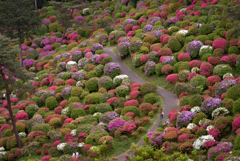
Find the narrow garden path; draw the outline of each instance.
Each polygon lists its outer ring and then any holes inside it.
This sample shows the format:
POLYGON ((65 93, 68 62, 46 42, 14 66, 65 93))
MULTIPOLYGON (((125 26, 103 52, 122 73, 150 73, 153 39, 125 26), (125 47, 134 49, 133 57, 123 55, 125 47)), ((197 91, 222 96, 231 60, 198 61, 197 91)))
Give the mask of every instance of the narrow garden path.
MULTIPOLYGON (((164 111, 163 109, 164 114, 164 118, 166 118, 171 109, 178 109, 179 103, 179 101, 175 94, 172 93, 162 88, 158 87, 157 92, 160 95, 164 98, 164 111)), ((123 61, 118 58, 112 51, 113 47, 110 48, 105 48, 104 51, 107 54, 112 57, 114 62, 118 63, 121 67, 122 73, 128 75, 130 80, 134 82, 136 82, 142 84, 148 82, 143 80, 139 77, 123 63, 123 61)), ((160 120, 159 118, 153 125, 149 131, 153 131, 158 128, 158 124, 160 120)), ((126 151, 126 152, 116 157, 117 158, 121 161, 124 161, 125 159, 125 154, 129 151, 126 151)), ((138 144, 138 146, 141 146, 143 143, 143 138, 138 144)))

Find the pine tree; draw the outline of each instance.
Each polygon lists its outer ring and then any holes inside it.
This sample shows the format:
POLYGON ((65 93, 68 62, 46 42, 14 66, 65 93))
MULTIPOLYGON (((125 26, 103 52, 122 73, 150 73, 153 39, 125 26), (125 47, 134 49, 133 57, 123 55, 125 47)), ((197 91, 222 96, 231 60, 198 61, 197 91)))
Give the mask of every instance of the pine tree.
POLYGON ((10 94, 11 90, 17 90, 18 94, 28 91, 32 91, 32 87, 26 84, 21 83, 29 80, 30 78, 23 69, 24 68, 19 68, 19 64, 18 60, 14 59, 16 58, 19 51, 17 46, 13 47, 13 45, 18 41, 14 40, 11 40, 2 36, 1 38, 0 36, 0 86, 4 86, 6 91, 7 105, 7 109, 8 109, 12 125, 13 125, 13 130, 17 141, 18 147, 18 148, 22 148, 21 140, 18 134, 15 121, 11 107, 10 94))
POLYGON ((20 67, 22 67, 22 58, 21 41, 22 39, 31 37, 31 35, 37 28, 41 24, 41 20, 39 14, 39 12, 35 11, 34 3, 30 0, 8 0, 6 1, 0 1, 0 33, 2 33, 8 37, 14 39, 14 38, 18 38, 19 47, 20 53, 20 67))
MULTIPOLYGON (((70 20, 71 20, 74 9, 83 9, 83 5, 82 3, 86 1, 84 0, 77 0, 67 3, 64 4, 64 3, 52 1, 50 3, 53 7, 57 13, 59 22, 60 23, 65 27, 64 32, 62 36, 61 43, 62 44, 63 39, 65 34, 66 34, 67 29, 69 26, 70 20)), ((84 6, 86 6, 85 4, 84 6)))

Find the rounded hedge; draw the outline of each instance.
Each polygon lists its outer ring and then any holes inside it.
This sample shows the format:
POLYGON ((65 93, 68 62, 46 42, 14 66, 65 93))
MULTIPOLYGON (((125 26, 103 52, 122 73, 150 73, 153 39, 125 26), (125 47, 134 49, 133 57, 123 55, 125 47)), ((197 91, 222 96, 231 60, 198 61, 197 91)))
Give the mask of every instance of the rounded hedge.
POLYGON ((102 87, 106 89, 107 90, 111 89, 113 85, 113 81, 112 78, 111 78, 108 76, 104 76, 99 79, 98 84, 99 88, 102 87))
POLYGON ((233 71, 231 67, 227 64, 220 64, 216 66, 215 66, 213 70, 213 75, 216 75, 222 78, 224 74, 228 73, 232 73, 233 71))
POLYGON ((129 94, 129 90, 130 91, 128 86, 124 85, 122 85, 116 88, 116 95, 121 96, 119 97, 124 97, 129 94))
POLYGON ((100 99, 102 95, 102 93, 93 92, 95 93, 88 94, 88 95, 84 97, 84 103, 85 105, 92 104, 99 104, 100 103, 100 99))
POLYGON ((227 92, 225 96, 225 98, 227 98, 231 99, 235 101, 240 98, 240 84, 236 84, 238 85, 235 85, 231 87, 227 90, 227 92))
POLYGON ((135 115, 136 116, 140 117, 140 109, 138 107, 134 106, 127 106, 123 108, 121 114, 123 117, 126 113, 131 112, 133 112, 135 115))
POLYGON ((113 110, 111 106, 107 103, 101 103, 96 106, 96 111, 102 113, 102 114, 106 112, 111 111, 113 110))
POLYGON ((158 99, 156 93, 149 93, 145 95, 144 98, 144 102, 147 103, 153 104, 157 102, 158 99))
POLYGON ((53 96, 51 96, 47 98, 46 103, 46 107, 50 109, 48 110, 53 110, 59 105, 55 97, 53 96))
POLYGON ((90 78, 87 82, 86 80, 85 87, 85 89, 89 91, 90 92, 94 92, 98 91, 98 84, 99 78, 97 77, 92 77, 94 78, 90 78))
POLYGON ((85 116, 86 114, 83 108, 74 108, 71 112, 71 118, 75 119, 79 117, 80 116, 85 116))
POLYGON ((157 91, 157 85, 153 83, 147 82, 149 83, 145 83, 141 85, 141 92, 143 96, 149 93, 156 93, 157 91))

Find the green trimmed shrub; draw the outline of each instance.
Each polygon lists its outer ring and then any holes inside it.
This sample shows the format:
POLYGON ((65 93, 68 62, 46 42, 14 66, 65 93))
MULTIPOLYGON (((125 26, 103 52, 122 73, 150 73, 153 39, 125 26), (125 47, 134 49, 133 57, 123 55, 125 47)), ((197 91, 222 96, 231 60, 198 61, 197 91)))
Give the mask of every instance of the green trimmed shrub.
POLYGON ((131 112, 133 112, 135 115, 136 116, 140 117, 140 109, 138 107, 134 106, 127 106, 123 108, 121 114, 123 117, 126 113, 131 112))
POLYGON ((57 32, 57 29, 59 25, 56 23, 52 23, 50 24, 49 25, 49 32, 57 32))
POLYGON ((106 103, 108 99, 109 99, 115 96, 115 94, 106 92, 107 93, 103 93, 100 100, 101 103, 106 103))
POLYGON ((77 126, 71 123, 67 123, 65 128, 68 128, 72 130, 77 128, 77 126))
POLYGON ((228 52, 229 56, 231 54, 237 54, 238 55, 239 54, 239 50, 237 46, 232 46, 230 47, 229 47, 228 52))
POLYGON ((49 131, 53 128, 52 127, 48 125, 50 124, 45 123, 41 124, 37 124, 35 125, 31 128, 31 132, 34 131, 41 131, 45 133, 46 135, 48 132, 49 131))
POLYGON ((78 146, 79 143, 75 142, 71 142, 69 143, 68 143, 64 146, 63 151, 64 154, 68 154, 71 155, 75 152, 80 150, 80 148, 78 146))
POLYGON ((233 146, 234 150, 240 150, 240 135, 237 135, 235 140, 234 141, 234 148, 233 146))
POLYGON ((148 82, 150 83, 145 83, 141 85, 141 92, 143 96, 149 93, 156 93, 157 91, 157 85, 153 83, 148 82))
POLYGON ((71 96, 74 97, 78 97, 82 94, 84 90, 83 91, 82 87, 73 87, 71 91, 71 96))
POLYGON ((204 35, 200 35, 196 37, 195 40, 196 41, 201 41, 204 45, 205 43, 205 41, 208 40, 208 36, 204 35))
POLYGON ((202 56, 209 53, 212 54, 213 52, 213 50, 211 46, 207 46, 206 49, 204 45, 204 49, 203 47, 199 52, 199 56, 202 57, 204 57, 202 56))
POLYGON ((199 121, 205 118, 207 119, 207 116, 202 112, 196 114, 195 115, 193 119, 193 123, 197 125, 199 125, 199 121))
POLYGON ((42 104, 40 101, 40 97, 34 96, 29 99, 30 102, 34 102, 39 106, 43 105, 42 104))
POLYGON ((198 75, 194 77, 190 80, 191 85, 195 86, 193 87, 203 86, 203 88, 206 88, 206 82, 207 78, 206 77, 201 75, 198 75))
POLYGON ((104 136, 109 136, 108 132, 99 130, 97 130, 95 131, 86 137, 85 143, 88 144, 95 146, 97 146, 100 139, 101 138, 104 136))
POLYGON ((202 95, 192 95, 189 101, 189 105, 192 107, 197 106, 201 107, 203 100, 202 95))
POLYGON ((38 111, 39 107, 37 105, 33 104, 32 104, 28 106, 27 106, 25 110, 28 115, 28 116, 30 120, 37 111, 38 111))
POLYGON ((205 54, 201 57, 202 62, 203 61, 208 62, 208 58, 213 56, 213 54, 209 53, 207 53, 205 54))
MULTIPOLYGON (((98 118, 96 116, 90 115, 86 115, 85 117, 80 120, 79 124, 89 124, 94 122, 98 122, 98 118)), ((92 106, 91 105, 91 107, 92 107, 92 106)))
POLYGON ((113 103, 113 105, 115 109, 118 108, 124 107, 125 102, 128 100, 123 97, 118 97, 113 103))
POLYGON ((162 71, 161 70, 164 65, 162 63, 158 63, 157 65, 156 63, 155 72, 158 76, 161 76, 162 75, 162 71))
POLYGON ((71 104, 75 102, 80 102, 80 101, 79 97, 70 97, 68 101, 68 104, 71 104))
POLYGON ((176 37, 177 36, 173 36, 169 38, 168 43, 169 48, 174 52, 176 52, 180 50, 182 46, 181 45, 181 44, 176 37))
POLYGON ((85 116, 86 114, 83 108, 74 108, 71 112, 71 118, 75 119, 79 117, 80 116, 85 116))
POLYGON ((94 126, 90 124, 81 124, 77 127, 76 132, 77 134, 81 133, 85 133, 89 134, 90 131, 94 126))
POLYGON ((184 62, 180 63, 180 64, 178 68, 178 72, 183 71, 181 70, 186 70, 190 71, 189 62, 184 62))
POLYGON ((93 92, 98 91, 98 84, 99 78, 98 77, 94 77, 92 78, 87 81, 86 81, 85 85, 85 89, 89 91, 89 92, 93 92))
POLYGON ((207 35, 208 39, 209 40, 214 41, 214 37, 216 36, 216 33, 211 33, 207 35))
POLYGON ((198 31, 197 30, 197 26, 191 26, 188 30, 188 35, 191 35, 196 36, 198 31))
POLYGON ((149 93, 145 95, 144 98, 144 102, 147 103, 153 104, 157 102, 158 98, 156 94, 157 93, 149 93))
POLYGON ((93 105, 89 107, 89 112, 92 116, 95 112, 96 114, 96 106, 98 105, 93 105))
POLYGON ((190 97, 191 96, 185 96, 181 97, 180 101, 179 99, 180 103, 180 107, 187 105, 189 105, 190 97))
POLYGON ((112 78, 111 78, 108 76, 104 76, 99 79, 98 84, 99 88, 102 87, 106 89, 107 90, 111 89, 113 86, 113 82, 112 78))
POLYGON ((122 85, 116 88, 116 95, 121 96, 119 97, 124 97, 129 94, 129 90, 130 91, 128 86, 122 85))
POLYGON ((59 159, 59 161, 70 161, 71 158, 72 160, 72 156, 67 154, 66 155, 62 155, 59 159))
POLYGON ((232 73, 233 71, 231 67, 227 64, 220 64, 216 66, 215 66, 213 70, 213 75, 216 75, 222 78, 224 74, 228 73, 232 73))
POLYGON ((234 101, 235 101, 240 98, 240 92, 239 94, 240 88, 240 84, 236 84, 238 85, 235 85, 231 87, 227 90, 227 95, 226 93, 225 98, 232 99, 234 101))
POLYGON ((210 24, 203 24, 199 29, 199 33, 202 35, 206 35, 212 33, 214 31, 214 27, 210 24))
POLYGON ((58 103, 55 97, 53 96, 51 96, 47 98, 46 103, 46 107, 50 109, 48 110, 54 110, 58 105, 58 103))
POLYGON ((99 104, 100 103, 100 99, 102 95, 102 93, 99 93, 96 92, 89 94, 84 97, 84 103, 85 105, 92 104, 99 104))
POLYGON ((96 106, 96 111, 102 113, 102 114, 109 111, 112 111, 112 107, 107 103, 101 103, 96 106))

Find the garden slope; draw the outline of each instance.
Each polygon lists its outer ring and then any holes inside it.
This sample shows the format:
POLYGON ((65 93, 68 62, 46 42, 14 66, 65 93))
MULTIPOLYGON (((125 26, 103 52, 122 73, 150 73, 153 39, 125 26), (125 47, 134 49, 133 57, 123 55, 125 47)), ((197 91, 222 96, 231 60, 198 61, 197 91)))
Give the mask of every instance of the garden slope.
MULTIPOLYGON (((159 87, 158 86, 157 93, 160 95, 164 98, 164 108, 163 113, 164 111, 164 118, 167 117, 170 110, 174 109, 178 109, 179 104, 178 99, 174 94, 166 90, 159 87)), ((140 78, 123 63, 112 51, 113 48, 104 48, 104 52, 113 58, 113 61, 117 63, 121 66, 122 74, 124 74, 128 75, 130 80, 141 84, 146 83, 146 81, 145 81, 140 78)), ((150 130, 150 131, 154 131, 157 127, 158 129, 158 123, 160 120, 158 119, 155 123, 150 130)), ((117 156, 120 161, 124 161, 126 152, 121 155, 117 156)), ((138 145, 140 146, 143 144, 143 140, 141 140, 138 145)))

